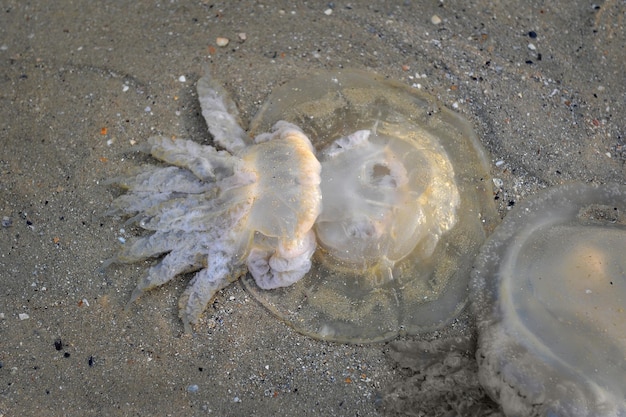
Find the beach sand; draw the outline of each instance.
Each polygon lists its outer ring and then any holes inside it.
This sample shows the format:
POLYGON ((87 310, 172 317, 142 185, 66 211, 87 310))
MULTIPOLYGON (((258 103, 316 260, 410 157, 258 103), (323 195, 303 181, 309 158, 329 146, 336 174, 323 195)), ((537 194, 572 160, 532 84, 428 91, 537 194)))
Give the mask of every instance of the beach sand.
MULTIPOLYGON (((369 70, 424 90, 469 120, 490 155, 492 176, 498 179, 494 197, 502 217, 516 204, 545 187, 570 182, 626 182, 626 70, 626 6, 623 1, 476 1, 355 1, 349 2, 225 1, 105 2, 4 0, 0 12, 0 244, 0 415, 101 416, 304 416, 437 415, 442 405, 422 396, 415 371, 403 362, 398 350, 417 349, 421 340, 444 340, 450 335, 472 338, 472 318, 465 314, 441 332, 370 345, 324 343, 298 334, 264 309, 236 282, 218 294, 193 336, 184 335, 177 304, 188 275, 149 293, 125 310, 130 295, 147 263, 101 269, 103 261, 113 256, 121 238, 131 238, 137 231, 103 215, 120 190, 104 182, 150 160, 132 149, 155 133, 210 143, 194 89, 206 63, 237 103, 247 124, 273 88, 315 69, 354 68, 369 70), (229 38, 227 46, 218 46, 218 37, 229 38)), ((465 386, 450 388, 462 399, 465 386)))

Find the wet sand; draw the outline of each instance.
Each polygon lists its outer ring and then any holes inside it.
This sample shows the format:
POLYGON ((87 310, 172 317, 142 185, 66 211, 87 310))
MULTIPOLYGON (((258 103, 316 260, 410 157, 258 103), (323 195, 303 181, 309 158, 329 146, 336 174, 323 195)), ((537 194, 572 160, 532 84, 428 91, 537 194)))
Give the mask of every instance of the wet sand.
MULTIPOLYGON (((544 187, 570 182, 626 182, 625 4, 620 1, 590 2, 576 1, 493 2, 429 1, 309 2, 296 6, 281 1, 169 2, 7 2, 2 4, 0 24, 0 218, 0 415, 130 415, 301 416, 437 415, 437 405, 423 401, 421 415, 406 397, 421 395, 409 366, 398 360, 398 343, 349 345, 320 342, 298 334, 270 314, 236 283, 219 293, 193 337, 184 335, 176 304, 188 277, 182 278, 144 296, 127 310, 123 309, 146 264, 101 269, 102 261, 114 255, 120 237, 131 238, 136 231, 103 214, 120 191, 104 182, 148 161, 132 149, 155 133, 209 143, 194 88, 205 62, 231 93, 247 123, 274 87, 314 69, 351 67, 373 71, 429 92, 470 120, 491 158, 492 176, 498 179, 495 196, 501 217, 521 201, 544 187), (217 37, 230 38, 227 46, 217 46, 217 37)), ((420 337, 400 338, 401 346, 451 335, 471 336, 472 322, 465 314, 448 329, 420 337)))

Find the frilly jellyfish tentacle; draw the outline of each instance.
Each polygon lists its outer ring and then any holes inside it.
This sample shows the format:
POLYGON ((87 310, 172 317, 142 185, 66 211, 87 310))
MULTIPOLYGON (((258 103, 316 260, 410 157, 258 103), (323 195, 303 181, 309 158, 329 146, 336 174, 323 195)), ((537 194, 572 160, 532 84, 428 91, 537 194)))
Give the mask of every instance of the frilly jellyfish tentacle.
POLYGON ((121 187, 132 191, 136 193, 182 193, 199 194, 211 189, 214 185, 212 183, 203 181, 187 170, 179 167, 173 166, 163 167, 148 165, 144 165, 139 173, 133 176, 115 178, 108 182, 117 184, 121 187))
POLYGON ((179 300, 179 315, 183 322, 186 334, 192 332, 191 325, 196 324, 200 316, 215 293, 228 285, 234 279, 231 277, 238 277, 243 271, 233 271, 233 267, 230 261, 232 254, 216 251, 212 251, 208 256, 208 264, 206 268, 197 272, 183 293, 179 300))
POLYGON ((196 177, 204 181, 219 180, 232 175, 238 162, 238 158, 234 157, 225 151, 219 151, 210 146, 204 146, 188 140, 174 140, 164 137, 152 137, 147 140, 150 146, 150 154, 154 157, 168 163, 185 168, 192 172, 196 177))
POLYGON ((106 214, 110 216, 144 212, 179 195, 206 194, 215 187, 215 183, 207 183, 200 180, 187 170, 177 167, 168 167, 144 166, 142 172, 130 177, 113 178, 110 182, 118 184, 122 188, 128 189, 130 192, 115 199, 106 214))
POLYGON ((145 292, 151 289, 165 284, 171 280, 176 276, 196 269, 203 264, 193 251, 184 250, 190 248, 184 248, 181 250, 171 251, 165 256, 157 264, 150 267, 144 276, 140 279, 129 300, 129 305, 139 298, 145 292))
POLYGON ((211 76, 207 68, 205 71, 205 75, 197 81, 197 90, 202 110, 202 114, 213 137, 215 142, 231 153, 234 154, 243 149, 250 144, 247 134, 241 127, 241 123, 236 105, 230 98, 225 89, 214 79, 211 76))
POLYGON ((179 247, 184 243, 186 237, 184 232, 172 233, 162 231, 158 231, 150 236, 143 237, 127 243, 121 248, 116 258, 117 262, 124 263, 130 263, 139 261, 148 257, 154 257, 170 251, 174 248, 179 247))

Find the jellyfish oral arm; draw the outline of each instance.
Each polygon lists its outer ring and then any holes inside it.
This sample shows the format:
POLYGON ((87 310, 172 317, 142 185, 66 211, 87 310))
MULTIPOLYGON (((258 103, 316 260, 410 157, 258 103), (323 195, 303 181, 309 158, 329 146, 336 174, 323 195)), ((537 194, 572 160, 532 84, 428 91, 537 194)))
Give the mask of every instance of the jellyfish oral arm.
POLYGON ((182 295, 179 301, 179 314, 183 322, 186 334, 192 332, 191 325, 196 324, 200 316, 210 301, 218 291, 226 287, 233 280, 229 278, 238 274, 233 272, 232 255, 219 252, 213 252, 208 255, 208 263, 207 268, 201 270, 196 273, 182 295))
POLYGON ((205 75, 197 81, 197 89, 203 117, 204 117, 210 132, 213 136, 215 142, 231 153, 235 153, 247 146, 247 135, 241 126, 239 119, 239 114, 236 105, 230 98, 226 91, 210 74, 207 69, 205 75))
POLYGON ((279 243, 275 250, 258 247, 253 248, 247 258, 247 264, 248 270, 255 280, 258 286, 263 289, 272 289, 288 286, 296 282, 304 276, 311 269, 311 257, 315 251, 316 247, 316 241, 314 231, 310 231, 305 234, 304 238, 297 241, 298 242, 279 243))

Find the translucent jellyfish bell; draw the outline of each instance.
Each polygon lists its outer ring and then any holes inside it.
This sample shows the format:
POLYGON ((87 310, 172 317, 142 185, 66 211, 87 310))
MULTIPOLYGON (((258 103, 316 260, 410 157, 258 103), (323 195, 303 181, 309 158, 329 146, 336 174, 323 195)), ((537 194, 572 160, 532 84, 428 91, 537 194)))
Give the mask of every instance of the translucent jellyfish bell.
POLYGON ((476 261, 476 268, 472 275, 471 289, 474 311, 478 318, 479 344, 477 355, 481 383, 493 398, 501 404, 507 416, 593 417, 626 415, 626 210, 626 186, 598 186, 574 184, 549 189, 526 202, 509 214, 483 247, 476 261))
POLYGON ((449 323, 466 304, 467 286, 472 261, 496 217, 486 156, 468 122, 441 106, 431 97, 407 86, 358 71, 336 71, 322 73, 288 83, 274 91, 251 124, 251 134, 266 131, 278 120, 285 120, 298 126, 309 136, 322 166, 321 181, 322 209, 314 228, 318 244, 310 272, 293 286, 266 291, 259 288, 250 276, 243 279, 247 289, 268 308, 302 333, 327 340, 357 342, 385 340, 404 332, 412 334, 435 329, 449 323))

